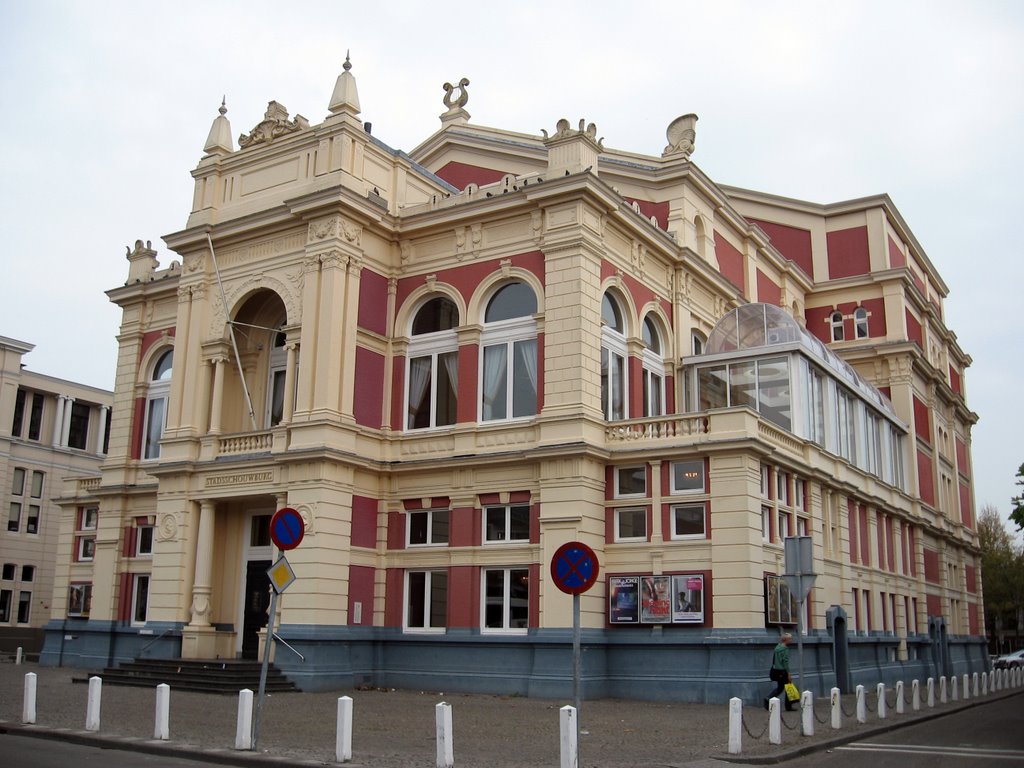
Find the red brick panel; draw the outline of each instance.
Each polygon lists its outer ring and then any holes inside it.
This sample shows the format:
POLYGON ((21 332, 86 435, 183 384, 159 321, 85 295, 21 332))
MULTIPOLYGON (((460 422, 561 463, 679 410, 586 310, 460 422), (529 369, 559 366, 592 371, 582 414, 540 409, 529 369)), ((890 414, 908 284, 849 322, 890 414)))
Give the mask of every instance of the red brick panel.
POLYGON ((867 228, 862 226, 853 228, 828 232, 826 236, 828 253, 829 279, 869 274, 870 269, 867 228))
POLYGON ((963 525, 969 528, 974 528, 973 513, 970 488, 969 484, 965 482, 959 482, 959 493, 961 517, 961 521, 963 525))
POLYGON ((377 537, 377 519, 378 501, 372 498, 354 495, 352 501, 351 545, 359 547, 375 548, 377 537))
POLYGON ((931 445, 930 420, 930 414, 927 405, 915 395, 913 398, 913 407, 916 435, 922 440, 931 445))
POLYGON ((919 491, 920 497, 923 502, 934 508, 935 506, 935 496, 932 459, 928 454, 918 449, 917 456, 919 491))
POLYGON ((462 191, 471 183, 482 186, 500 181, 506 175, 505 171, 498 170, 472 165, 455 161, 451 161, 437 171, 436 175, 462 191))
POLYGON ((905 310, 906 317, 907 335, 907 340, 916 343, 924 351, 923 334, 921 323, 911 314, 909 310, 905 310))
POLYGON ((850 543, 850 559, 851 563, 857 563, 859 550, 858 543, 858 531, 857 512, 853 500, 848 500, 849 539, 850 543))
POLYGON ((888 245, 890 264, 890 268, 898 268, 906 266, 906 259, 898 244, 890 236, 888 239, 888 245))
POLYGON ((452 628, 476 628, 480 626, 480 569, 476 566, 452 566, 449 570, 448 593, 448 626, 452 628))
POLYGON ((361 615, 358 625, 363 626, 373 626, 375 569, 367 566, 349 565, 349 584, 348 607, 349 625, 358 624, 355 620, 355 603, 361 603, 361 615))
POLYGON ((931 616, 939 616, 943 615, 942 604, 942 599, 940 595, 928 594, 926 598, 927 613, 931 616))
POLYGON ((399 627, 403 626, 404 606, 404 570, 400 568, 390 568, 386 570, 384 626, 399 627))
POLYGON ((381 335, 385 335, 387 330, 387 310, 388 278, 364 267, 360 274, 358 320, 358 326, 381 335))
POLYGON ((924 576, 926 581, 930 583, 936 584, 940 583, 939 562, 939 555, 938 551, 925 547, 923 551, 924 555, 924 576))
POLYGON ((951 389, 958 395, 962 395, 962 383, 960 374, 951 364, 949 367, 949 377, 951 389))
POLYGON ((716 231, 714 235, 716 254, 719 264, 721 274, 736 286, 745 297, 747 293, 745 279, 745 259, 741 252, 716 231))
POLYGON ((968 615, 969 633, 976 636, 981 634, 980 626, 980 622, 978 606, 976 603, 968 603, 968 615))
POLYGON ((973 594, 977 592, 977 570, 975 566, 965 566, 966 588, 968 592, 973 594))
POLYGON ((958 472, 966 477, 970 477, 970 464, 967 455, 967 449, 964 441, 957 437, 955 439, 955 446, 958 472))
POLYGON ((809 277, 813 277, 813 263, 810 231, 798 228, 755 219, 748 220, 760 227, 769 237, 773 246, 788 259, 797 264, 809 277))
POLYGON ((651 202, 625 197, 625 201, 631 205, 634 201, 638 204, 641 213, 645 218, 649 219, 653 216, 656 220, 659 227, 664 230, 667 230, 667 222, 669 210, 669 204, 666 202, 651 202))
POLYGON ((774 281, 759 269, 757 271, 757 301, 777 306, 781 306, 781 289, 774 281))
POLYGON ((362 347, 357 347, 355 363, 355 387, 353 409, 357 424, 378 430, 382 425, 385 366, 384 356, 362 347))

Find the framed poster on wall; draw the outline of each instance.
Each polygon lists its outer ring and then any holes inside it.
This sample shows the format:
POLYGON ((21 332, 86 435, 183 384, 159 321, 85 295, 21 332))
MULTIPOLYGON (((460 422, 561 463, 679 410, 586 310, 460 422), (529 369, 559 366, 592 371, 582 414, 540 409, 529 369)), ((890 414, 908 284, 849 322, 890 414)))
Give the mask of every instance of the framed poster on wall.
POLYGON ((641 581, 641 619, 642 623, 656 624, 671 623, 672 619, 671 604, 671 576, 642 576, 641 581))
POLYGON ((672 622, 677 623, 704 623, 704 583, 702 574, 682 574, 672 576, 672 622))
POLYGON ((766 575, 765 579, 766 619, 767 624, 784 625, 796 625, 799 608, 796 596, 791 593, 788 583, 780 576, 766 575))
POLYGON ((640 624, 639 576, 611 576, 609 580, 609 621, 613 624, 640 624))

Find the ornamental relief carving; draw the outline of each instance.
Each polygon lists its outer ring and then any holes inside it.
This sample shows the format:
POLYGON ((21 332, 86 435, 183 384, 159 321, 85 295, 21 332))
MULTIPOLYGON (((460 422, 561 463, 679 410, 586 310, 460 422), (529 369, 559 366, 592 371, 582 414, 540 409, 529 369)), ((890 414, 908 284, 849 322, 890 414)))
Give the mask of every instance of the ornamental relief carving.
POLYGON ((157 540, 161 542, 176 541, 178 537, 179 526, 176 515, 172 513, 166 513, 161 518, 159 526, 157 530, 157 540))
MULTIPOLYGON (((286 308, 287 323, 293 325, 300 324, 302 319, 301 304, 297 295, 298 286, 294 288, 274 277, 254 273, 243 280, 223 286, 229 307, 236 308, 243 297, 257 289, 264 288, 276 293, 286 308)), ((219 291, 211 302, 212 316, 209 328, 208 340, 223 338, 228 319, 219 291)))

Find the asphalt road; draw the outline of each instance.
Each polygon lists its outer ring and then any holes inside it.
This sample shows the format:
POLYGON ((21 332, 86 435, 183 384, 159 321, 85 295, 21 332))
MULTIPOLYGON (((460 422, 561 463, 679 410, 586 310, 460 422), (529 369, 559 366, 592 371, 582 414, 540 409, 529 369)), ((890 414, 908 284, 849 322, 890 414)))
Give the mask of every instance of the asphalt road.
POLYGON ((0 736, 0 762, 7 768, 67 768, 71 766, 89 768, 194 768, 213 764, 206 762, 201 762, 171 757, 151 755, 137 752, 86 746, 55 740, 5 734, 0 736))
POLYGON ((942 717, 897 729, 885 734, 813 754, 784 763, 787 768, 904 768, 983 768, 1024 764, 1024 723, 1021 716, 1021 697, 1014 696, 996 700, 942 717))

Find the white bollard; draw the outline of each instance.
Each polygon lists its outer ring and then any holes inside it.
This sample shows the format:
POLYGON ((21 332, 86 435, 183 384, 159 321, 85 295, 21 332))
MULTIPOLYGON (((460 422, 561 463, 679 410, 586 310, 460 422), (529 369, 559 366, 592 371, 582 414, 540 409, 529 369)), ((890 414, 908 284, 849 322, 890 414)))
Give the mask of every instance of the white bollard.
POLYGON ((946 704, 948 700, 947 689, 947 679, 945 676, 941 676, 939 680, 939 685, 940 693, 939 700, 941 704, 946 704))
POLYGON ((955 702, 959 700, 958 689, 958 679, 955 675, 950 678, 950 700, 955 702))
POLYGON ((935 705, 934 678, 930 677, 927 680, 927 706, 932 709, 935 705))
POLYGON ((353 702, 352 697, 344 696, 337 699, 336 746, 336 761, 340 763, 350 761, 352 757, 352 736, 353 702))
POLYGON ((841 729, 842 721, 841 696, 839 687, 832 687, 830 694, 831 722, 831 729, 836 730, 841 729))
POLYGON ((101 696, 102 686, 101 677, 94 676, 89 679, 88 688, 88 695, 86 721, 85 730, 90 731, 99 731, 100 725, 101 696))
POLYGON ((239 693, 239 697, 236 728, 235 750, 252 750, 252 744, 253 690, 243 688, 239 693))
POLYGON ((769 698, 769 744, 778 745, 782 744, 781 733, 781 702, 778 697, 769 698))
POLYGON ((858 685, 856 688, 856 716, 857 722, 862 724, 866 722, 867 716, 865 693, 864 685, 858 685))
POLYGON ((159 740, 169 740, 169 727, 170 685, 165 684, 159 684, 156 688, 155 721, 154 734, 154 739, 159 740))
POLYGON ((962 684, 963 698, 965 701, 970 699, 970 676, 966 673, 964 673, 962 679, 962 684))
POLYGON ((23 661, 23 647, 19 646, 16 651, 16 658, 15 665, 21 665, 23 661))
POLYGON ((988 672, 988 677, 989 691, 994 692, 996 691, 995 682, 995 670, 988 672))
MULTIPOLYGON (((576 709, 569 704, 560 709, 559 719, 560 723, 560 768, 578 768, 578 737, 577 714, 576 709)), ((732 741, 730 736, 730 752, 732 752, 732 741)), ((739 701, 739 699, 733 699, 730 701, 739 701)), ((730 733, 732 727, 730 719, 730 733)), ((732 706, 730 702, 730 712, 732 706)))
POLYGON ((436 732, 436 768, 453 768, 454 764, 452 732, 452 705, 440 701, 435 708, 436 732))
POLYGON ((876 687, 876 709, 879 719, 886 719, 887 713, 887 705, 885 692, 886 688, 884 683, 878 683, 876 687))
POLYGON ((902 680, 896 682, 896 699, 895 710, 896 714, 901 715, 905 713, 904 690, 904 684, 902 680))
POLYGON ((972 696, 975 698, 979 697, 979 673, 975 672, 972 677, 972 696))
POLYGON ((36 673, 27 673, 25 676, 22 722, 26 724, 34 724, 36 720, 36 705, 37 677, 36 673))
POLYGON ((802 732, 804 736, 814 736, 813 694, 806 690, 802 692, 800 701, 802 718, 802 732))
POLYGON ((912 682, 912 710, 916 712, 920 710, 921 706, 920 684, 918 679, 914 679, 912 682))
MULTIPOLYGON (((740 754, 742 749, 742 700, 737 697, 732 697, 729 702, 729 717, 728 750, 728 754, 740 754)), ((567 768, 566 763, 563 761, 561 768, 567 768)))
POLYGON ((989 691, 989 674, 984 673, 981 675, 982 689, 982 695, 988 695, 989 691))

